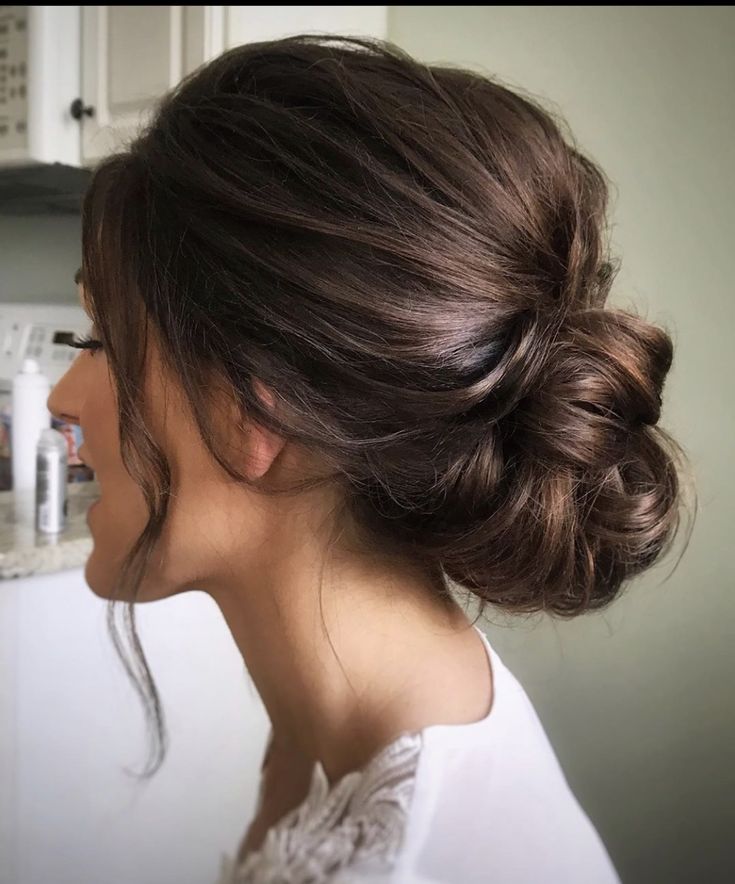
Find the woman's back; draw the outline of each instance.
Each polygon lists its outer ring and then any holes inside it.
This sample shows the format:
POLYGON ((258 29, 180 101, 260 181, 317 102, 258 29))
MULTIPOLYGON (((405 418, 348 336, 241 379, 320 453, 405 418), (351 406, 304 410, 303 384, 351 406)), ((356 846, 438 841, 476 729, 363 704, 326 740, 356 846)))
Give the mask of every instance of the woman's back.
POLYGON ((374 881, 396 884, 427 881, 470 882, 616 884, 620 881, 599 835, 570 788, 536 712, 522 685, 505 665, 479 628, 475 627, 487 650, 493 678, 493 701, 489 714, 483 720, 463 725, 432 725, 418 732, 403 734, 374 756, 362 770, 349 773, 330 787, 321 764, 316 763, 308 798, 270 829, 262 845, 238 867, 229 855, 223 857, 219 884, 238 884, 283 881, 297 883, 329 881, 333 884, 374 881))

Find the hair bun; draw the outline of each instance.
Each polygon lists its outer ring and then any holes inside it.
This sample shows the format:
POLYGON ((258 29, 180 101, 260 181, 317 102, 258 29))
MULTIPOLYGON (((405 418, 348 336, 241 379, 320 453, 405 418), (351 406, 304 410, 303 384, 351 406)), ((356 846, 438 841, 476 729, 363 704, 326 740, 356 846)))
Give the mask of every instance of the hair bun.
POLYGON ((654 426, 660 418, 664 380, 671 366, 673 351, 670 339, 664 331, 628 311, 593 308, 570 315, 548 355, 536 385, 509 416, 517 446, 549 464, 594 470, 603 469, 622 461, 629 446, 632 433, 643 425, 654 426))
POLYGON ((451 487, 445 506, 443 566, 450 578, 476 592, 483 600, 517 612, 548 611, 565 617, 610 604, 623 582, 652 564, 673 538, 679 519, 678 445, 657 424, 660 416, 664 381, 672 361, 672 342, 664 330, 627 311, 593 308, 568 315, 531 388, 499 419, 489 421, 481 431, 477 419, 471 426, 472 441, 462 453, 458 450, 447 474, 451 487))

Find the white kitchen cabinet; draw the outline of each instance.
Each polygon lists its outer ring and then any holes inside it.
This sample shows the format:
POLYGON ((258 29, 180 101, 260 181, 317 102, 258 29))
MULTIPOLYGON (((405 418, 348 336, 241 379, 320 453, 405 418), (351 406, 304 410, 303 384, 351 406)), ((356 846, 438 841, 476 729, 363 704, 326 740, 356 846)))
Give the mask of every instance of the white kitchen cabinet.
POLYGON ((83 6, 82 11, 82 165, 92 165, 103 157, 121 148, 139 129, 160 97, 205 60, 221 51, 222 7, 188 6, 83 6))
POLYGON ((0 884, 207 884, 218 880, 223 852, 234 854, 256 807, 260 765, 270 722, 221 612, 207 594, 192 590, 157 603, 138 606, 136 618, 144 650, 160 693, 170 737, 167 759, 154 778, 139 784, 124 771, 143 769, 148 743, 141 703, 115 651, 106 624, 106 602, 95 595, 86 584, 83 566, 52 573, 0 580, 0 746, 0 884))
POLYGON ((82 128, 82 165, 88 166, 124 146, 147 120, 158 99, 185 75, 226 49, 245 43, 276 38, 304 31, 387 37, 387 6, 83 6, 82 11, 82 94, 78 109, 82 128))

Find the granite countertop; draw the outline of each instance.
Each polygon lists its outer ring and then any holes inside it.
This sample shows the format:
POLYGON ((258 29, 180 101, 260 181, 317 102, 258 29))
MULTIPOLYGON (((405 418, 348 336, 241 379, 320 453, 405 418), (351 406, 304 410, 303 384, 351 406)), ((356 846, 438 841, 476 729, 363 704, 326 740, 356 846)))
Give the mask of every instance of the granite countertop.
POLYGON ((51 573, 84 565, 92 550, 93 544, 86 518, 87 507, 100 495, 99 483, 95 480, 68 483, 68 495, 67 518, 65 526, 59 533, 48 535, 35 530, 35 494, 32 490, 17 492, 12 490, 0 491, 0 579, 23 577, 46 573, 51 573))

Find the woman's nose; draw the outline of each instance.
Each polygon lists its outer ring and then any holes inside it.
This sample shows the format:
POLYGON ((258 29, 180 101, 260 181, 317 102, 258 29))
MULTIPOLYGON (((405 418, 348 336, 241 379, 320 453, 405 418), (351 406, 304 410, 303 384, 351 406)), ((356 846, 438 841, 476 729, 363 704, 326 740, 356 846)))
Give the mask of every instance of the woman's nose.
POLYGON ((79 418, 81 399, 79 385, 74 379, 74 363, 52 388, 46 403, 48 409, 52 416, 58 420, 69 423, 79 423, 79 418))

